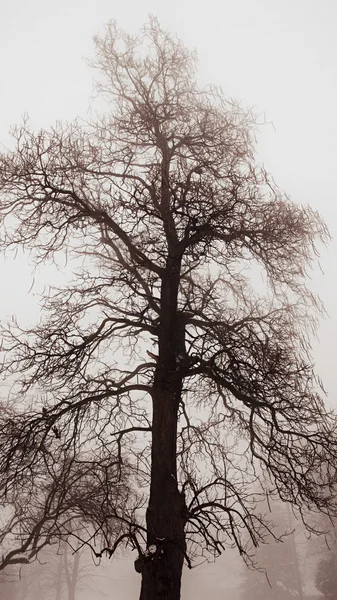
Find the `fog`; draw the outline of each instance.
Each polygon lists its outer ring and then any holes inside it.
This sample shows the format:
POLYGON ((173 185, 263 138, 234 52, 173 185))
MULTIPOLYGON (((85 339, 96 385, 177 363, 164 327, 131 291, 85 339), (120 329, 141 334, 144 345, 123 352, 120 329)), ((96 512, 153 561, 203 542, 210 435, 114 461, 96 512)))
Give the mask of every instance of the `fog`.
MULTIPOLYGON (((149 13, 157 15, 162 26, 177 34, 187 46, 196 48, 199 59, 199 82, 219 84, 227 96, 238 99, 243 105, 252 106, 259 116, 258 157, 272 174, 277 184, 296 202, 309 204, 318 210, 327 222, 333 239, 327 248, 321 248, 320 268, 311 274, 311 287, 323 300, 327 313, 313 342, 313 357, 327 393, 327 405, 337 408, 335 376, 335 341, 337 333, 337 245, 337 211, 336 206, 337 172, 337 4, 332 0, 317 1, 311 0, 250 0, 195 2, 191 0, 165 2, 155 1, 61 0, 57 2, 13 0, 0 5, 0 68, 1 84, 0 143, 10 147, 9 126, 16 123, 27 113, 34 128, 51 126, 58 120, 71 122, 75 117, 91 118, 95 110, 90 102, 94 74, 84 60, 93 54, 92 36, 102 31, 107 20, 114 19, 122 27, 134 33, 146 21, 149 13)), ((60 282, 66 273, 41 269, 33 275, 27 256, 0 258, 1 274, 0 318, 4 319, 13 314, 26 324, 35 322, 39 316, 37 293, 45 282, 60 282)), ((235 551, 229 550, 213 564, 205 562, 195 569, 184 571, 182 599, 238 600, 244 597, 244 584, 248 571, 235 551)), ((97 567, 88 550, 81 557, 83 578, 76 588, 76 600, 96 598, 137 599, 139 594, 140 577, 134 572, 132 554, 110 560, 103 558, 97 567)), ((14 587, 17 600, 68 599, 63 548, 30 567, 8 569, 0 597, 9 600, 14 587), (63 567, 62 587, 57 591, 57 569, 63 567)), ((312 598, 318 593, 313 582, 323 549, 315 542, 308 542, 298 522, 292 522, 291 529, 295 528, 294 540, 302 597, 297 590, 286 597, 312 598)), ((269 551, 256 560, 270 572, 275 549, 272 543, 269 551)), ((283 600, 284 596, 268 583, 263 600, 283 600)), ((253 587, 266 578, 264 573, 255 573, 249 585, 253 587)), ((71 568, 74 557, 68 549, 67 559, 71 568)))
MULTIPOLYGON (((336 260, 336 209, 335 205, 337 146, 337 78, 336 71, 337 45, 335 34, 337 8, 333 0, 327 0, 319 5, 312 0, 285 0, 280 2, 264 0, 221 3, 211 0, 206 6, 188 1, 166 3, 147 0, 140 3, 98 1, 94 3, 61 0, 57 5, 35 0, 29 4, 20 0, 10 3, 3 3, 0 10, 2 96, 1 100, 0 137, 3 145, 10 144, 9 126, 20 122, 23 114, 28 114, 33 127, 49 126, 57 120, 71 121, 78 115, 85 118, 91 115, 88 99, 92 93, 93 73, 84 60, 93 56, 92 36, 102 31, 107 20, 115 19, 120 26, 134 33, 145 22, 149 13, 156 14, 162 25, 179 36, 187 46, 197 49, 199 60, 199 82, 220 84, 226 95, 238 99, 243 105, 252 106, 260 117, 261 125, 258 141, 259 157, 273 176, 277 184, 299 203, 308 203, 319 210, 329 226, 333 240, 327 249, 322 249, 321 265, 324 277, 318 269, 314 276, 313 286, 321 295, 330 318, 322 322, 315 350, 316 363, 332 403, 334 394, 334 343, 337 319, 335 300, 337 288, 336 260)), ((4 313, 11 309, 12 299, 28 291, 30 286, 18 289, 19 281, 5 274, 1 301, 4 313)))
MULTIPOLYGON (((328 546, 335 554, 335 538, 332 533, 325 539, 309 540, 301 524, 293 518, 291 510, 282 503, 270 508, 277 535, 283 536, 279 543, 270 538, 267 544, 260 547, 255 556, 254 569, 248 569, 236 551, 228 549, 215 563, 203 561, 190 572, 186 567, 183 576, 181 600, 203 600, 209 597, 213 600, 288 600, 292 598, 303 600, 319 600, 320 596, 315 587, 315 577, 320 563, 326 556, 328 546)), ((58 547, 51 547, 41 552, 39 559, 26 567, 8 567, 1 578, 0 597, 9 600, 89 600, 93 598, 127 600, 138 600, 140 579, 133 567, 132 555, 121 555, 117 558, 97 560, 85 547, 75 553, 65 544, 58 547)))

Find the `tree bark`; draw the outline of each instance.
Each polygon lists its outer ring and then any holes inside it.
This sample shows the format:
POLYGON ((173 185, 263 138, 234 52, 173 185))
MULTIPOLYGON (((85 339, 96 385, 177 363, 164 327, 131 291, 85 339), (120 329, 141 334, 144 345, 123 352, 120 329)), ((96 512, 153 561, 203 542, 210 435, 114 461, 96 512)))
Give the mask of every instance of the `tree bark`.
POLYGON ((161 307, 162 311, 159 338, 159 357, 153 385, 152 454, 150 498, 146 516, 147 524, 147 552, 138 558, 134 566, 142 576, 140 600, 179 600, 183 565, 186 549, 184 526, 184 518, 185 500, 178 487, 177 476, 177 428, 179 403, 181 396, 183 376, 180 364, 181 358, 185 351, 184 342, 184 324, 177 310, 177 303, 180 269, 180 260, 171 259, 162 287, 161 307))
POLYGON ((149 505, 147 511, 148 553, 139 559, 138 565, 142 574, 142 583, 140 600, 179 600, 182 571, 185 553, 184 518, 184 502, 177 485, 175 461, 172 460, 175 447, 176 433, 176 410, 168 394, 157 395, 154 402, 152 463, 153 473, 149 505))

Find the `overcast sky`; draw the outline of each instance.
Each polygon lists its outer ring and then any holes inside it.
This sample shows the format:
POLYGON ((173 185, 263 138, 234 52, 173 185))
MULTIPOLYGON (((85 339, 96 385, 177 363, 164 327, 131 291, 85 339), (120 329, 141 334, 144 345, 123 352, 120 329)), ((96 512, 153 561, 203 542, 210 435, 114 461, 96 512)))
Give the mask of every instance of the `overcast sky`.
MULTIPOLYGON (((41 0, 3 0, 0 4, 0 68, 1 78, 0 143, 9 144, 8 130, 10 125, 19 122, 24 112, 29 114, 33 125, 47 127, 59 119, 69 121, 78 116, 86 117, 94 74, 82 59, 93 54, 92 35, 102 32, 105 22, 114 18, 120 26, 134 32, 144 23, 149 13, 157 15, 162 25, 178 35, 186 44, 198 51, 201 83, 219 83, 225 93, 252 107, 270 124, 260 128, 259 155, 278 183, 296 202, 309 203, 320 211, 328 223, 332 236, 337 240, 337 2, 333 0, 208 0, 202 3, 191 0, 41 0)), ((336 363, 335 341, 337 336, 337 245, 335 240, 323 253, 321 263, 325 276, 316 271, 313 284, 325 302, 330 318, 323 323, 320 332, 320 343, 315 343, 314 357, 332 403, 337 407, 336 363)), ((30 274, 18 259, 15 265, 6 266, 2 263, 0 317, 11 312, 19 312, 34 318, 35 300, 24 297, 30 286, 30 274)))
MULTIPOLYGON (((309 203, 320 210, 329 225, 333 238, 337 238, 336 207, 337 169, 337 3, 333 0, 235 0, 231 2, 210 0, 204 3, 193 0, 131 0, 56 0, 3 0, 0 7, 1 81, 0 142, 9 144, 8 131, 10 124, 19 122, 24 113, 28 113, 34 126, 50 126, 58 119, 70 121, 77 116, 87 116, 94 73, 83 60, 93 54, 92 36, 102 31, 108 19, 115 19, 120 26, 134 32, 144 23, 149 13, 156 14, 164 27, 178 34, 188 46, 198 50, 201 83, 219 83, 227 95, 233 97, 254 108, 268 124, 260 128, 259 155, 278 183, 296 202, 309 203)), ((326 276, 315 275, 314 284, 324 300, 330 317, 320 328, 320 344, 315 344, 315 360, 332 402, 337 390, 334 381, 337 312, 335 300, 337 293, 336 261, 337 245, 334 241, 323 254, 321 264, 326 276)), ((19 289, 30 287, 29 274, 23 272, 17 260, 17 269, 4 269, 2 297, 0 301, 0 313, 16 310, 20 301, 19 289)), ((34 302, 32 298, 25 307, 26 313, 33 309, 34 302)))

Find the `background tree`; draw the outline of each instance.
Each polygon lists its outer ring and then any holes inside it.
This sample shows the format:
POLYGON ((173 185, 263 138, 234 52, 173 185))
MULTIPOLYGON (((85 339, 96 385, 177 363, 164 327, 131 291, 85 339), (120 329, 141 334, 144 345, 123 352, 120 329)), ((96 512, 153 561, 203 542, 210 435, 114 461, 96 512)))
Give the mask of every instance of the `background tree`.
POLYGON ((83 591, 97 592, 97 586, 93 587, 95 571, 97 571, 87 548, 75 548, 72 552, 68 543, 63 542, 59 544, 49 545, 44 547, 32 563, 21 566, 12 567, 9 573, 4 572, 1 588, 1 598, 17 600, 76 600, 83 591))
POLYGON ((336 587, 337 581, 336 577, 337 557, 337 548, 335 526, 334 522, 330 520, 324 514, 318 516, 316 523, 316 528, 325 534, 317 540, 310 539, 307 543, 306 552, 306 560, 311 566, 311 570, 313 578, 313 582, 319 592, 323 595, 322 598, 327 599, 335 598, 336 594, 336 587))
MULTIPOLYGON (((50 288, 41 299, 43 315, 38 326, 25 330, 14 322, 3 329, 4 378, 16 378, 7 402, 16 407, 12 417, 4 416, 0 431, 1 498, 3 505, 18 497, 21 489, 32 495, 47 476, 58 491, 77 489, 63 459, 83 469, 90 464, 90 479, 83 478, 86 501, 69 505, 61 494, 54 520, 56 531, 64 513, 88 526, 87 544, 111 556, 122 544, 130 544, 139 553, 134 567, 142 575, 141 600, 178 600, 184 558, 190 567, 196 554, 219 555, 227 545, 235 545, 245 557, 246 531, 255 545, 264 539, 268 525, 255 511, 251 485, 259 477, 255 465, 262 467, 261 484, 269 480, 268 493, 295 504, 305 520, 307 508, 330 512, 336 460, 336 419, 325 411, 311 363, 309 336, 315 324, 316 299, 305 286, 305 275, 316 252, 316 243, 327 238, 326 226, 312 209, 293 204, 254 161, 254 117, 212 86, 200 91, 195 80, 195 56, 151 19, 136 38, 126 35, 110 23, 103 38, 96 37, 97 59, 94 65, 102 75, 98 88, 106 102, 106 111, 96 122, 65 124, 33 134, 27 122, 13 129, 16 148, 2 155, 0 162, 2 249, 24 248, 36 263, 60 262, 65 254, 73 266, 74 280, 62 289, 50 288), (134 493, 115 495, 121 482, 134 493), (95 487, 96 462, 100 475, 95 487), (66 477, 60 484, 59 468, 66 477)), ((45 495, 44 514, 48 519, 52 508, 45 495)), ((28 553, 36 548, 30 540, 24 552, 28 553)), ((68 535, 76 535, 76 523, 69 528, 68 535)))
POLYGON ((0 584, 0 598, 7 600, 18 600, 19 596, 18 592, 17 577, 10 570, 6 570, 1 573, 0 584))
POLYGON ((337 568, 337 557, 336 548, 332 548, 334 549, 326 553, 326 557, 319 562, 317 572, 316 571, 315 583, 317 588, 323 595, 324 600, 332 600, 336 597, 337 575, 336 576, 337 568))
POLYGON ((40 551, 36 560, 32 563, 21 568, 20 579, 23 584, 17 597, 17 600, 24 600, 24 589, 27 588, 26 600, 75 600, 80 597, 81 591, 86 590, 94 591, 92 586, 95 566, 92 561, 89 553, 86 548, 74 548, 72 551, 70 547, 66 542, 61 542, 60 544, 46 547, 40 551))
MULTIPOLYGON (((128 497, 130 507, 132 503, 132 494, 125 480, 126 466, 122 477, 119 471, 119 463, 110 455, 106 460, 89 454, 85 457, 71 451, 64 445, 55 446, 53 438, 59 440, 55 434, 46 441, 46 433, 56 427, 49 422, 45 433, 31 430, 36 424, 34 418, 29 427, 19 414, 15 417, 13 412, 3 411, 4 416, 1 422, 2 440, 7 444, 16 460, 15 464, 8 463, 2 467, 7 476, 3 483, 3 500, 2 504, 0 541, 2 553, 0 564, 0 572, 12 565, 27 564, 50 545, 64 541, 72 541, 73 545, 84 530, 86 536, 92 535, 96 529, 103 531, 102 524, 108 519, 104 529, 106 535, 118 537, 121 531, 121 520, 126 523, 128 518, 127 509, 121 512, 121 508, 128 497), (22 458, 30 454, 30 469, 24 467, 22 458), (10 480, 15 477, 15 486, 10 480), (40 454, 40 460, 36 460, 40 454)), ((45 409, 42 418, 46 420, 45 409)))
POLYGON ((270 535, 265 544, 261 545, 257 550, 254 557, 255 569, 245 569, 245 574, 241 592, 241 600, 258 600, 262 599, 279 600, 288 600, 294 598, 301 600, 304 598, 301 580, 292 520, 288 505, 276 500, 270 503, 268 508, 265 502, 263 509, 265 513, 269 510, 274 526, 272 534, 276 535, 276 539, 270 535))

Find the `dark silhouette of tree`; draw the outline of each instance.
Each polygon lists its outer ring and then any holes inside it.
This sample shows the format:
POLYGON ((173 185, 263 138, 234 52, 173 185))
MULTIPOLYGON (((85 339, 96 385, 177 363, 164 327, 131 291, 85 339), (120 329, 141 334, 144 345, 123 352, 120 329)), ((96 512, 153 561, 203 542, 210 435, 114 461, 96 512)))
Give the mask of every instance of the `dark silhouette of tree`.
POLYGON ((3 470, 6 475, 3 482, 2 496, 2 525, 0 533, 2 556, 0 563, 0 571, 4 570, 10 565, 28 564, 51 544, 61 540, 74 544, 84 529, 88 538, 97 529, 110 540, 112 536, 119 536, 122 530, 120 521, 128 521, 127 510, 119 517, 120 508, 128 501, 132 506, 132 491, 122 482, 128 469, 126 465, 123 477, 119 474, 118 461, 113 461, 112 456, 105 458, 89 454, 85 457, 63 444, 55 447, 52 440, 47 440, 50 425, 44 430, 36 427, 40 419, 34 412, 23 417, 20 413, 16 415, 15 436, 13 432, 14 415, 1 421, 2 440, 10 449, 8 457, 8 465, 3 465, 3 470), (109 518, 103 530, 102 525, 107 519, 107 514, 109 518), (29 468, 24 463, 27 456, 29 468))
POLYGON ((310 333, 315 327, 319 303, 305 286, 305 275, 317 252, 317 244, 329 236, 322 220, 310 207, 298 206, 281 193, 254 157, 254 117, 213 87, 200 90, 195 81, 195 56, 151 19, 137 38, 125 34, 110 23, 104 37, 96 37, 97 59, 93 66, 101 72, 98 90, 106 100, 106 112, 95 122, 57 125, 49 131, 32 132, 27 122, 13 129, 16 147, 0 157, 0 176, 2 228, 0 244, 3 251, 23 247, 37 264, 63 261, 65 254, 73 267, 74 281, 62 289, 50 287, 41 300, 43 318, 36 327, 25 330, 14 321, 3 328, 4 378, 15 380, 8 401, 17 407, 11 416, 3 413, 0 432, 1 501, 19 511, 21 490, 37 512, 28 525, 18 524, 21 547, 3 561, 31 559, 40 544, 58 538, 83 537, 96 553, 112 555, 125 544, 137 551, 136 570, 142 575, 141 600, 178 600, 183 562, 191 566, 196 555, 220 555, 227 545, 235 545, 244 557, 246 532, 255 546, 265 538, 269 525, 255 513, 251 484, 258 478, 273 493, 296 506, 305 520, 308 508, 332 512, 331 495, 336 463, 336 420, 324 407, 310 357, 310 333))

